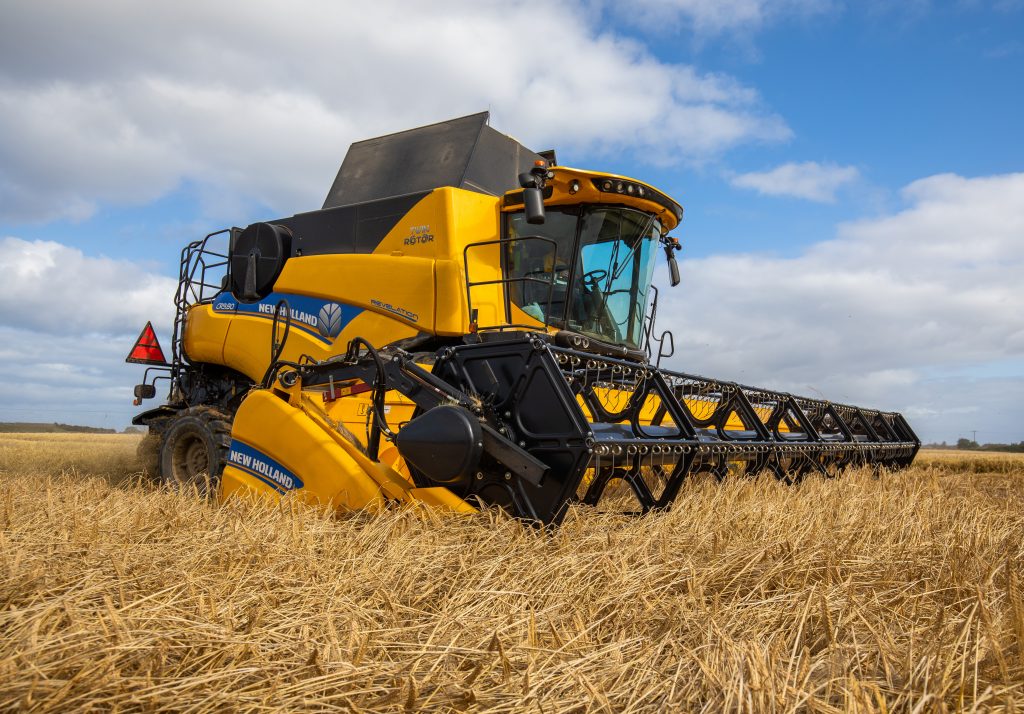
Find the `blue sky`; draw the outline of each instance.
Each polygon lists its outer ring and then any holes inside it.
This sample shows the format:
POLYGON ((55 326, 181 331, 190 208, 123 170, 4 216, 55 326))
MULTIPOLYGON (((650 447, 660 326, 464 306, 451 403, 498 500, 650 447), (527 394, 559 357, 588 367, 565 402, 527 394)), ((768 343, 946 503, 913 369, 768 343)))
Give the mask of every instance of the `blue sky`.
POLYGON ((0 264, 12 278, 0 290, 0 419, 79 422, 124 427, 133 411, 129 396, 137 370, 119 363, 146 318, 169 327, 171 291, 181 245, 213 229, 318 208, 349 142, 490 107, 493 125, 536 148, 556 147, 563 163, 636 175, 670 192, 684 204, 684 287, 671 293, 661 319, 676 331, 676 368, 905 411, 926 440, 953 440, 976 429, 981 441, 1024 441, 1024 332, 1021 249, 1024 238, 1024 154, 1019 119, 1024 111, 1024 2, 842 2, 835 0, 642 0, 635 3, 451 3, 430 10, 416 3, 381 2, 371 8, 321 2, 140 7, 113 2, 28 4, 0 0, 0 264))
POLYGON ((736 250, 769 250, 788 255, 828 234, 836 223, 893 209, 897 189, 923 176, 946 172, 972 176, 1019 171, 1024 164, 1024 142, 1020 142, 1020 119, 1024 104, 1024 5, 1007 5, 1001 11, 985 4, 951 3, 932 5, 894 3, 891 9, 878 4, 844 5, 807 16, 786 17, 756 33, 696 39, 682 35, 655 38, 650 50, 666 61, 692 63, 708 71, 727 73, 759 91, 766 105, 784 118, 794 134, 789 142, 741 145, 704 171, 672 170, 658 175, 661 182, 686 199, 691 255, 736 250), (857 168, 862 177, 832 205, 759 195, 730 188, 721 173, 759 171, 791 160, 829 162, 857 168))

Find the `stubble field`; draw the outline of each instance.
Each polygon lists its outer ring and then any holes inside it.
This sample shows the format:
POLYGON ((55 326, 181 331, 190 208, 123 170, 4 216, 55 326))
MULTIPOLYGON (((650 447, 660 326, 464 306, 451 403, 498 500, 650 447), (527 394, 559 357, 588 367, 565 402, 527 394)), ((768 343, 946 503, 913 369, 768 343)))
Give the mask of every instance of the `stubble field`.
POLYGON ((217 505, 157 488, 138 474, 135 436, 0 434, 0 711, 310 710, 631 711, 637 710, 868 711, 1014 710, 1024 703, 1024 456, 923 452, 912 470, 875 479, 864 471, 788 487, 767 479, 691 482, 671 512, 633 519, 577 509, 559 530, 543 532, 493 513, 455 517, 401 511, 333 518, 306 508, 217 505))

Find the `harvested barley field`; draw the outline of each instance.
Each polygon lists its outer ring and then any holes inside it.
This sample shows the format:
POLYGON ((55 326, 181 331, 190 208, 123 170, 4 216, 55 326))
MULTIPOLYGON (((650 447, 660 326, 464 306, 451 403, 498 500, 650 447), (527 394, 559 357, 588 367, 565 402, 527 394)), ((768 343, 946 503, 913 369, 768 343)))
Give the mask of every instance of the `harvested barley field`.
POLYGON ((770 480, 694 481, 685 487, 673 511, 637 519, 577 510, 558 531, 543 532, 493 513, 462 517, 397 512, 332 519, 310 509, 213 504, 157 488, 138 475, 135 436, 15 435, 0 436, 0 709, 37 711, 262 710, 616 711, 684 709, 764 711, 932 711, 1024 708, 1024 457, 923 452, 912 470, 876 479, 864 471, 788 487, 770 480))

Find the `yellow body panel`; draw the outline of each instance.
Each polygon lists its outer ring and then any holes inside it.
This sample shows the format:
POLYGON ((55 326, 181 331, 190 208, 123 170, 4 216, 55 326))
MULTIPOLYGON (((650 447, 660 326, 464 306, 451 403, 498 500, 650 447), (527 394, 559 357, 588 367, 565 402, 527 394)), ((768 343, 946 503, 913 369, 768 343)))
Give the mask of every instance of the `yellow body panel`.
POLYGON ((375 254, 366 255, 321 255, 292 258, 286 264, 275 286, 275 292, 307 295, 334 301, 380 314, 419 329, 432 330, 434 321, 434 261, 429 258, 375 254))
POLYGON ((241 491, 257 493, 273 497, 291 492, 303 502, 350 510, 379 508, 386 502, 380 488, 342 445, 301 410, 289 404, 269 389, 250 393, 238 410, 232 428, 232 450, 222 477, 222 496, 226 498, 241 491), (254 449, 264 457, 259 467, 247 466, 238 457, 241 452, 236 442, 254 449), (268 476, 266 463, 299 478, 299 483, 288 486, 289 477, 275 478, 272 471, 268 476))
POLYGON ((409 490, 412 498, 417 502, 435 509, 448 511, 456 513, 474 513, 479 510, 445 488, 437 487, 430 488, 417 488, 409 490))
MULTIPOLYGON (((339 511, 377 510, 390 501, 424 505, 457 512, 475 512, 475 508, 444 488, 416 488, 407 474, 394 469, 386 458, 374 462, 365 453, 362 446, 318 404, 319 391, 304 392, 297 388, 291 392, 261 390, 250 393, 237 412, 232 429, 232 443, 221 481, 219 498, 254 497, 275 500, 287 494, 307 504, 323 506, 339 511)), ((357 414, 364 399, 352 397, 340 401, 357 414)))
POLYGON ((545 205, 561 205, 582 203, 593 204, 608 204, 625 205, 655 214, 667 231, 675 228, 678 224, 678 220, 673 212, 657 201, 651 200, 650 195, 662 193, 648 184, 629 177, 601 172, 587 171, 560 166, 553 169, 554 177, 547 182, 553 194, 545 200, 545 205), (645 198, 635 195, 601 191, 594 187, 593 179, 615 182, 626 182, 635 186, 641 186, 651 193, 645 198), (571 189, 576 185, 576 191, 571 189))
MULTIPOLYGON (((469 331, 464 252, 469 243, 498 240, 500 235, 500 198, 454 188, 440 188, 425 196, 397 223, 371 254, 339 254, 295 256, 286 261, 273 292, 290 301, 306 298, 337 303, 347 319, 341 333, 326 341, 310 330, 292 329, 281 359, 296 361, 304 354, 318 361, 343 353, 352 338, 359 336, 378 346, 420 334, 459 336, 469 331)), ((191 361, 224 365, 258 381, 270 363, 272 299, 263 312, 228 309, 234 298, 229 297, 190 308, 183 337, 185 352, 191 361)), ((473 287, 473 306, 479 310, 478 323, 491 325, 505 323, 504 294, 500 284, 473 287)), ((499 280, 501 276, 499 245, 471 247, 467 257, 473 281, 499 280)))
POLYGON ((185 320, 183 337, 186 347, 186 353, 192 361, 215 364, 224 364, 224 350, 233 321, 215 313, 208 304, 201 304, 190 309, 185 320))
MULTIPOLYGON (((365 446, 368 436, 371 399, 368 392, 355 396, 339 399, 322 407, 332 420, 344 426, 350 432, 365 446)), ((390 391, 385 394, 385 418, 393 428, 398 427, 411 419, 416 406, 397 391, 390 391)), ((405 468, 395 450, 394 456, 391 460, 397 470, 404 472, 405 468)), ((310 391, 314 393, 311 399, 322 399, 319 392, 310 391)), ((382 461, 384 457, 386 444, 382 444, 382 461)))

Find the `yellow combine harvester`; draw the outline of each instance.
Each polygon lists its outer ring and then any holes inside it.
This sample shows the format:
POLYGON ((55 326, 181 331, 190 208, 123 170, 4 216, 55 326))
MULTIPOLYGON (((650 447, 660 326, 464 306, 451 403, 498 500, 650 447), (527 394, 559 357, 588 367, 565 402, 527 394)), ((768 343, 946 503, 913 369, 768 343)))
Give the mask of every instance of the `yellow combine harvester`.
POLYGON ((668 506, 689 474, 770 471, 781 479, 797 480, 809 472, 832 474, 849 465, 907 466, 920 444, 901 415, 837 404, 660 369, 661 358, 673 350, 670 334, 654 335, 658 291, 651 285, 657 254, 665 253, 674 285, 679 282, 672 232, 684 215, 678 203, 647 183, 620 176, 558 166, 553 152, 535 153, 490 127, 483 113, 353 144, 321 210, 214 233, 183 250, 171 360, 165 361, 148 325, 129 360, 152 364, 136 392, 137 402, 155 396, 153 377, 170 381, 169 401, 134 418, 160 438, 158 471, 167 483, 216 484, 222 497, 253 492, 349 509, 376 508, 391 502, 420 502, 463 510, 494 504, 527 519, 557 524, 571 502, 598 504, 611 481, 627 485, 638 512, 668 506))

